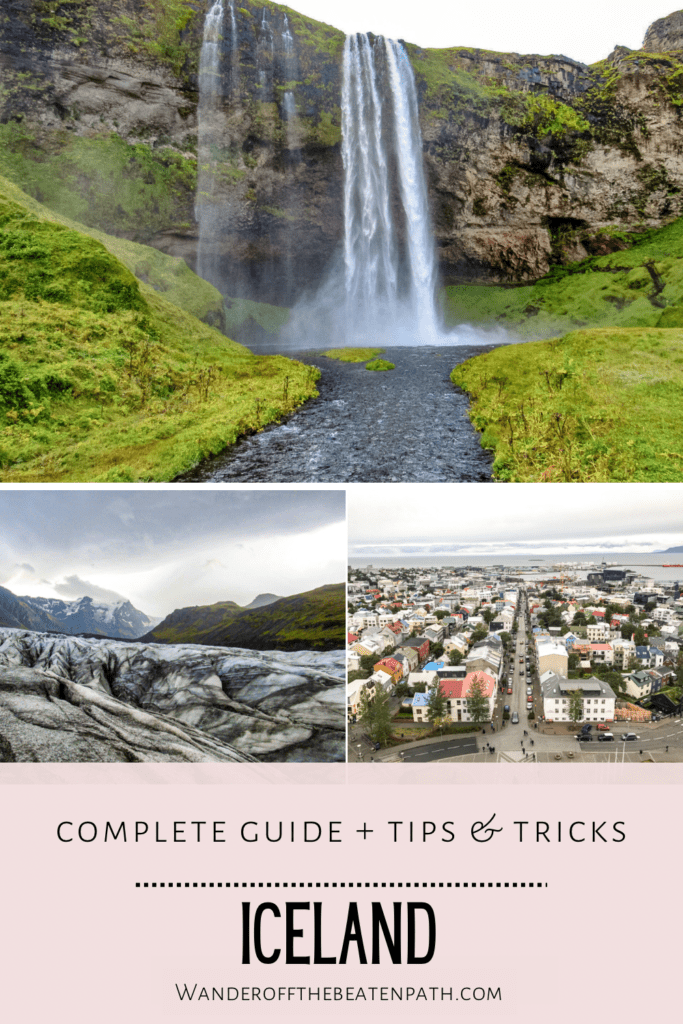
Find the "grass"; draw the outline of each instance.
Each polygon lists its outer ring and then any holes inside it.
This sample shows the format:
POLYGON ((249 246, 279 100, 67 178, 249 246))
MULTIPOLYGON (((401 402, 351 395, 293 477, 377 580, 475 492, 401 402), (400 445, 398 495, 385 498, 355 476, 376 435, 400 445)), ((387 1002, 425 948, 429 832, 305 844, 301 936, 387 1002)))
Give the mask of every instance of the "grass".
POLYGON ((528 481, 674 481, 683 480, 683 437, 679 412, 683 395, 683 218, 633 237, 607 230, 605 236, 628 248, 557 268, 534 285, 512 288, 468 286, 445 289, 444 306, 447 322, 505 326, 516 338, 552 338, 501 348, 470 360, 452 372, 452 380, 472 395, 471 420, 482 433, 482 444, 495 452, 494 474, 497 479, 528 481))
POLYGON ((505 326, 518 338, 538 339, 582 327, 617 326, 629 327, 676 326, 683 309, 683 218, 665 227, 630 237, 615 230, 603 232, 605 239, 617 237, 619 244, 629 248, 562 267, 554 267, 548 275, 532 285, 512 287, 465 285, 446 288, 443 295, 445 317, 448 324, 468 323, 505 326), (657 295, 652 272, 659 277, 663 286, 657 295))
POLYGON ((680 410, 683 405, 683 329, 595 328, 566 334, 563 338, 503 347, 465 362, 454 369, 450 378, 472 396, 470 416, 475 427, 482 432, 482 446, 495 451, 494 475, 497 479, 534 482, 565 481, 683 481, 683 452, 680 410))
POLYGON ((374 359, 366 364, 366 369, 370 371, 389 371, 395 369, 395 364, 392 363, 386 360, 378 359, 374 359))
POLYGON ((325 357, 343 362, 356 363, 364 362, 381 354, 384 349, 368 348, 358 348, 348 347, 350 348, 331 349, 321 353, 325 357))
POLYGON ((0 482, 168 480, 235 441, 242 434, 255 431, 289 413, 315 393, 316 370, 279 356, 260 358, 203 323, 137 278, 99 241, 29 209, 16 188, 4 188, 0 180, 0 482))

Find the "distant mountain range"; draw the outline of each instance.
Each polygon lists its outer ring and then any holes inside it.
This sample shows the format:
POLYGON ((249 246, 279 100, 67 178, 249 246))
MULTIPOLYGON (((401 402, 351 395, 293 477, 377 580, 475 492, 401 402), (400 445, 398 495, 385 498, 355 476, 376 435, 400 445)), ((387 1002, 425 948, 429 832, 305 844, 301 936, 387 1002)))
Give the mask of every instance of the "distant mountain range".
POLYGON ((83 596, 71 602, 59 599, 24 596, 16 596, 5 588, 0 587, 0 626, 61 633, 69 635, 87 634, 124 639, 135 639, 158 623, 160 619, 151 617, 138 610, 127 600, 111 603, 107 603, 83 596))
POLYGON ((214 646, 241 647, 264 651, 331 650, 342 649, 345 638, 345 584, 326 585, 308 592, 279 599, 274 595, 259 595, 249 607, 242 608, 233 602, 222 602, 208 606, 190 607, 176 610, 140 639, 144 642, 161 643, 190 643, 214 646))
POLYGON ((206 606, 178 608, 162 620, 153 618, 138 610, 127 600, 109 604, 86 596, 70 602, 59 599, 15 595, 0 586, 0 626, 36 631, 161 643, 201 644, 213 646, 244 647, 256 650, 277 650, 290 651, 311 650, 326 651, 343 649, 345 636, 345 584, 336 584, 284 598, 268 593, 259 595, 245 608, 229 600, 206 606))
POLYGON ((675 546, 665 550, 656 552, 657 553, 666 554, 679 553, 683 553, 683 546, 675 546))

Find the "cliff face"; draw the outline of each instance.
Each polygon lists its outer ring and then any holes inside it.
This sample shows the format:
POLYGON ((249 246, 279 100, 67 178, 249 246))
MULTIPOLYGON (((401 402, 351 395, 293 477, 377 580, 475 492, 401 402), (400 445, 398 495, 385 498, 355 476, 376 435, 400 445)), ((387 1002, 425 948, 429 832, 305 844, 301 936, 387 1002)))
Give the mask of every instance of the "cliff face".
MULTIPOLYGON (((43 202, 80 221, 151 245, 196 265, 198 237, 195 204, 198 175, 213 226, 203 259, 228 293, 284 304, 319 282, 342 236, 341 85, 342 34, 277 4, 244 2, 234 6, 235 33, 226 1, 216 99, 203 139, 198 139, 198 75, 206 2, 179 0, 6 0, 0 20, 0 169, 43 202)), ((645 42, 654 52, 617 49, 604 61, 589 68, 563 57, 532 57, 464 49, 429 51, 406 45, 416 75, 433 219, 444 281, 522 281, 540 277, 552 264, 621 246, 614 230, 656 224, 681 213, 683 127, 681 121, 683 60, 676 14, 653 25, 645 42)))

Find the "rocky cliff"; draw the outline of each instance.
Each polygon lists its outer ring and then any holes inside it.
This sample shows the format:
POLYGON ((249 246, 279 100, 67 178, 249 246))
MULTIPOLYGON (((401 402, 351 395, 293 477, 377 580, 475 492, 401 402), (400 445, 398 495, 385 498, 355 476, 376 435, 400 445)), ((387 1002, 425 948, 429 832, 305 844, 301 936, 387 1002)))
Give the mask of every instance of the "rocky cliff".
POLYGON ((263 653, 240 649, 186 645, 161 646, 79 638, 0 628, 0 761, 343 761, 345 729, 344 653, 263 653))
MULTIPOLYGON (((683 52, 679 13, 652 25, 642 52, 618 47, 603 61, 589 68, 565 57, 523 56, 460 48, 427 51, 406 43, 416 76, 433 217, 443 281, 532 281, 556 263, 621 247, 618 232, 659 224, 681 213, 683 125, 683 52)), ((184 257, 193 269, 197 259, 198 72, 206 1, 179 0, 6 0, 0 20, 0 170, 48 205, 86 223, 184 257)), ((284 304, 319 281, 342 236, 340 113, 342 34, 277 4, 246 1, 234 6, 235 28, 223 32, 217 105, 212 114, 209 153, 199 172, 209 170, 210 186, 205 192, 215 214, 208 262, 219 268, 226 292, 284 304), (285 14, 292 47, 285 43, 285 14)))

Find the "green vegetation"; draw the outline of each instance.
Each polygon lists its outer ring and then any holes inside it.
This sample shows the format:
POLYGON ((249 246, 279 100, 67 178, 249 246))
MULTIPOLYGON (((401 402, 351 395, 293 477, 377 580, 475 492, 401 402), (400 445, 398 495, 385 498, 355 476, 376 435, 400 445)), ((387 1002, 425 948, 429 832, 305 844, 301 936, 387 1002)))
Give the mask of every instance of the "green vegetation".
POLYGON ((345 587, 342 583, 321 587, 306 593, 280 599, 257 609, 243 609, 229 601, 205 607, 194 607, 176 610, 148 634, 150 641, 164 643, 197 643, 210 645, 242 647, 259 650, 334 650, 343 648, 345 636, 345 587))
POLYGON ((535 481, 683 481, 680 410, 683 399, 683 329, 601 328, 573 332, 559 339, 503 347, 465 362, 453 371, 450 378, 472 396, 471 420, 483 432, 482 445, 495 451, 494 474, 500 480, 535 481))
POLYGON ((192 224, 197 177, 196 158, 163 146, 153 149, 143 143, 130 144, 112 132, 85 137, 63 130, 44 133, 23 123, 0 124, 0 173, 56 213, 111 234, 124 234, 138 241, 145 241, 158 232, 192 224))
POLYGON ((290 310, 285 307, 281 307, 246 299, 231 299, 226 302, 225 317, 227 332, 236 331, 251 321, 272 334, 278 333, 288 322, 290 315, 290 310))
POLYGON ((327 350, 321 354, 328 358, 344 362, 356 363, 365 362, 370 359, 381 354, 384 349, 364 348, 350 348, 333 349, 327 350))
POLYGON ((113 23, 131 55, 145 54, 156 63, 163 63, 178 77, 183 76, 188 81, 190 75, 198 71, 198 49, 195 36, 189 30, 193 20, 199 16, 203 19, 203 15, 184 0, 138 0, 135 19, 124 15, 113 18, 113 23))
POLYGON ((392 363, 386 360, 378 359, 374 359, 366 364, 366 369, 372 371, 389 371, 395 369, 395 364, 392 363))
POLYGON ((315 393, 316 371, 281 357, 257 357, 187 313, 135 277, 102 243, 28 209, 18 190, 0 181, 0 476, 1 482, 167 480, 235 441, 239 435, 256 429, 290 412, 315 393))
POLYGON ((534 285, 515 288, 468 286, 445 289, 444 306, 448 321, 507 327, 521 339, 571 332, 547 341, 506 347, 468 361, 453 372, 451 379, 473 395, 472 422, 483 432, 482 445, 495 451, 494 474, 502 480, 683 480, 680 418, 676 412, 683 394, 683 218, 667 226, 630 237, 616 231, 606 236, 629 248, 557 268, 534 285))

